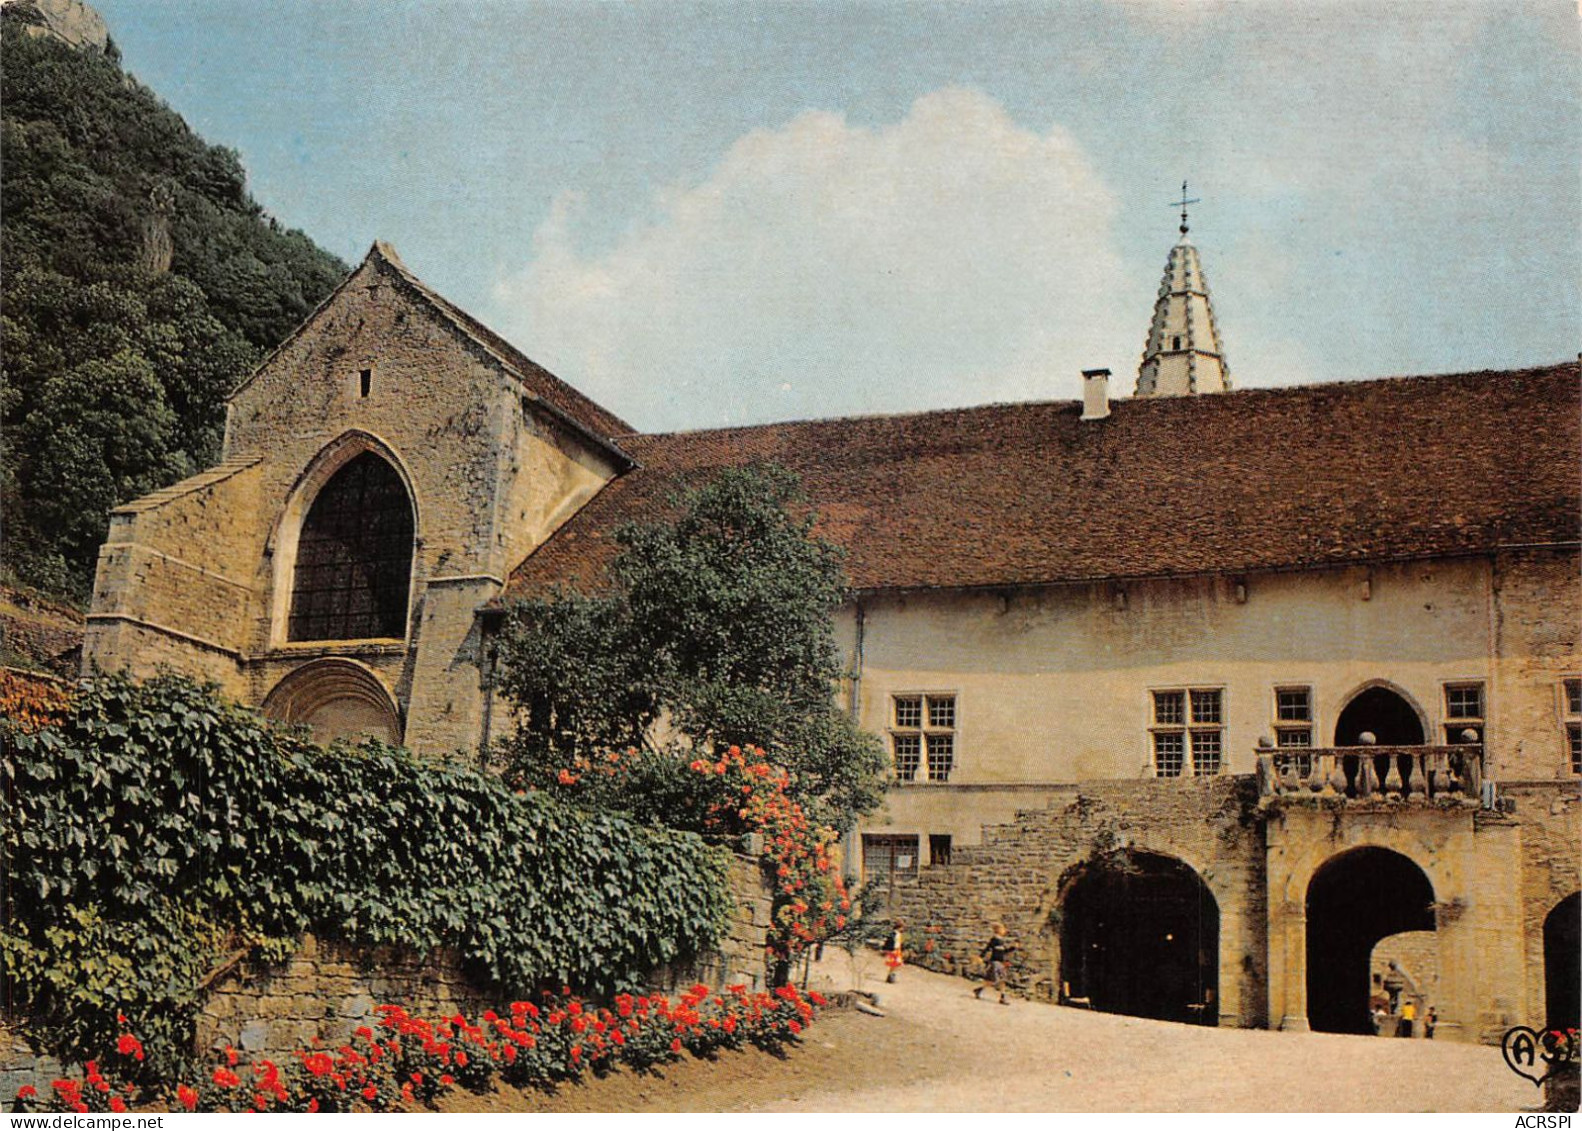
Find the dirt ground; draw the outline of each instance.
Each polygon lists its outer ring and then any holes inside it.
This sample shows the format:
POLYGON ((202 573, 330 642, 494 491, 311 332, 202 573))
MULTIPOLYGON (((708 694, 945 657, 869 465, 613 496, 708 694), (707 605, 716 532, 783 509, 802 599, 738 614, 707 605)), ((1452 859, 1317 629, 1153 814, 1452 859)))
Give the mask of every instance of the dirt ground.
POLYGON ((859 970, 855 979, 844 954, 813 977, 815 986, 853 985, 879 993, 884 1018, 851 1011, 826 1013, 783 1060, 755 1051, 722 1054, 715 1062, 686 1061, 645 1077, 623 1072, 544 1095, 505 1090, 486 1096, 456 1096, 440 1110, 460 1112, 904 1111, 1239 1112, 1429 1112, 1538 1110, 1543 1099, 1536 1087, 1511 1073, 1495 1048, 1438 1041, 1214 1029, 1116 1016, 1023 1001, 974 1000, 968 981, 907 968, 896 985, 885 985, 877 972, 859 970))

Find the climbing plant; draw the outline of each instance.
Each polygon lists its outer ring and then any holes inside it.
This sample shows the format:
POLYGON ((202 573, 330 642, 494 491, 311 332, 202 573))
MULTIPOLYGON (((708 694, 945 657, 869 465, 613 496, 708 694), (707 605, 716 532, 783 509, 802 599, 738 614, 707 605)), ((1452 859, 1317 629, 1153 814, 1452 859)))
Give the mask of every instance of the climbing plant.
POLYGON ((144 1038, 150 1075, 178 1068, 198 1001, 200 980, 220 955, 243 946, 281 953, 305 930, 359 944, 454 948, 482 982, 510 995, 563 984, 601 995, 638 986, 648 970, 708 947, 721 935, 729 905, 726 853, 692 835, 574 809, 546 796, 515 794, 492 777, 460 767, 419 762, 404 750, 373 743, 324 749, 273 727, 207 688, 170 676, 139 685, 121 676, 86 683, 57 722, 28 728, 0 720, 1 870, 6 876, 0 946, 6 999, 58 1053, 82 1058, 115 1043, 123 1014, 144 1038))

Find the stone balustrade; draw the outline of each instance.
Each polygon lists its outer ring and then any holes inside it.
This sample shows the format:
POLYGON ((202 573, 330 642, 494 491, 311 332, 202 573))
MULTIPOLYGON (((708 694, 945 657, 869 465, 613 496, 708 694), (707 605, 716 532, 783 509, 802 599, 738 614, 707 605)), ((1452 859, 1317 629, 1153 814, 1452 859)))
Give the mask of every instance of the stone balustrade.
POLYGON ((1446 746, 1433 745, 1258 749, 1257 774, 1261 798, 1304 799, 1342 799, 1355 802, 1395 801, 1421 803, 1479 798, 1482 783, 1483 749, 1478 743, 1446 746))

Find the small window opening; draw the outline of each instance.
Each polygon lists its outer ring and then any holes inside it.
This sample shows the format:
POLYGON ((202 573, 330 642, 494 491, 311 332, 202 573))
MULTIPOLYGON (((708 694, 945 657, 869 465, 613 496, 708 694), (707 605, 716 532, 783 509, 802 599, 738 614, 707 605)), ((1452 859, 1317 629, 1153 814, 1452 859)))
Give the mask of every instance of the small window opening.
POLYGON ((360 389, 360 396, 363 398, 369 397, 371 390, 372 372, 371 368, 362 368, 359 373, 360 389))
POLYGON ((930 866, 945 866, 951 864, 952 848, 952 834, 929 834, 930 856, 930 866))
POLYGON ((1182 340, 1180 336, 1173 336, 1173 350, 1180 350, 1182 340))

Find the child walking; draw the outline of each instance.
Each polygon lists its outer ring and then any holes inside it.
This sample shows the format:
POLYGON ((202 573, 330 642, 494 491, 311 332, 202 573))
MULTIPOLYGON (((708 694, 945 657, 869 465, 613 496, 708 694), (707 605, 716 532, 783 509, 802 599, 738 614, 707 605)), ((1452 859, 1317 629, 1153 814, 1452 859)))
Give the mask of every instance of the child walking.
POLYGON ((1018 948, 1009 940, 1006 928, 1003 923, 997 922, 992 925, 992 935, 980 952, 986 964, 985 984, 974 989, 974 996, 980 999, 985 989, 994 988, 999 994, 999 1004, 1010 1004, 1004 990, 1009 955, 1018 948))

